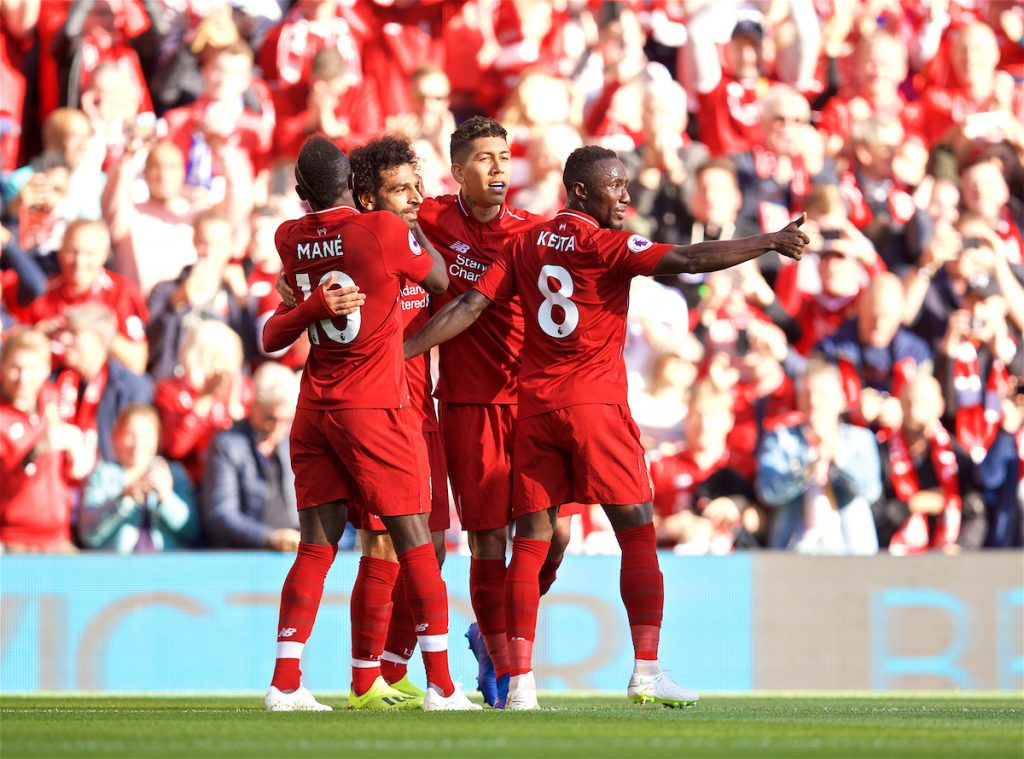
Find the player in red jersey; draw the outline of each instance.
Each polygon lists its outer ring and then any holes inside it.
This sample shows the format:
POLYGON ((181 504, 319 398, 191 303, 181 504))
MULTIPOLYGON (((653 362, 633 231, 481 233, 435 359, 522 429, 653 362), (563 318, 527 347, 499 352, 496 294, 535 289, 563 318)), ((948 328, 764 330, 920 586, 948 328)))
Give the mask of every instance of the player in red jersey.
POLYGON ((652 521, 651 488, 638 431, 626 404, 626 373, 622 357, 630 280, 637 275, 668 275, 719 270, 774 250, 798 260, 808 240, 796 221, 774 234, 680 246, 656 243, 622 230, 629 199, 625 168, 613 151, 590 145, 571 153, 563 177, 568 199, 565 211, 513 239, 477 284, 434 316, 424 330, 406 341, 406 356, 416 355, 462 332, 492 305, 519 293, 526 322, 520 393, 520 410, 515 440, 513 500, 516 531, 506 585, 506 610, 512 678, 507 707, 515 710, 538 709, 531 659, 539 598, 538 578, 560 504, 571 501, 602 503, 622 550, 620 588, 629 619, 635 654, 635 668, 626 693, 637 703, 658 702, 671 706, 694 705, 699 697, 664 676, 657 661, 664 596, 652 521))
MULTIPOLYGON (((383 675, 386 682, 401 693, 421 701, 425 693, 408 679, 407 663, 416 648, 417 636, 407 593, 408 581, 397 568, 395 549, 382 520, 367 509, 350 506, 349 518, 358 529, 361 549, 360 574, 350 604, 354 631, 356 618, 362 619, 363 638, 356 647, 364 657, 359 664, 379 663, 376 669, 365 666, 353 668, 353 692, 363 694, 369 689, 374 673, 383 675), (399 579, 390 585, 381 580, 397 575, 399 579)), ((351 152, 354 201, 361 212, 391 211, 415 229, 419 206, 423 199, 416 170, 417 158, 408 140, 385 135, 351 152)), ((445 549, 444 534, 449 525, 447 471, 444 452, 431 392, 432 384, 428 356, 419 356, 406 363, 406 372, 412 406, 416 412, 418 426, 427 445, 431 485, 430 533, 439 565, 443 563, 445 549)), ((405 334, 409 335, 421 328, 428 319, 431 294, 413 280, 402 282, 400 305, 405 334)))
MULTIPOLYGON (((440 421, 453 493, 471 553, 470 596, 480 630, 471 627, 467 637, 481 665, 477 683, 489 705, 502 705, 507 688, 509 667, 503 599, 506 570, 506 541, 512 517, 512 429, 516 419, 524 322, 518 298, 514 296, 484 313, 473 327, 440 348, 439 381, 435 393, 440 402, 440 421)), ((418 223, 444 259, 451 282, 448 292, 434 301, 439 307, 473 288, 511 237, 532 228, 543 218, 504 204, 510 181, 511 156, 505 128, 491 118, 473 117, 455 129, 450 144, 452 175, 461 188, 459 194, 423 200, 419 210, 418 223)), ((544 593, 551 585, 569 539, 568 513, 579 513, 579 507, 566 508, 540 576, 544 593)))
POLYGON ((295 171, 299 196, 309 204, 313 212, 279 227, 275 240, 289 285, 304 295, 303 302, 292 310, 283 304, 266 324, 263 336, 265 350, 280 350, 308 327, 312 346, 303 375, 297 412, 290 436, 301 536, 298 554, 282 590, 277 663, 265 705, 272 710, 324 710, 301 684, 299 661, 318 609, 324 583, 347 518, 347 501, 353 500, 383 518, 408 579, 408 594, 429 683, 423 710, 478 710, 451 680, 447 659, 448 613, 446 591, 431 543, 428 523, 427 452, 409 400, 401 347, 402 324, 399 300, 401 278, 419 282, 431 293, 442 292, 449 284, 441 262, 424 252, 406 223, 392 213, 359 214, 349 203, 349 159, 325 137, 313 137, 302 147, 295 171), (341 320, 328 293, 334 284, 357 285, 366 296, 362 306, 341 320))

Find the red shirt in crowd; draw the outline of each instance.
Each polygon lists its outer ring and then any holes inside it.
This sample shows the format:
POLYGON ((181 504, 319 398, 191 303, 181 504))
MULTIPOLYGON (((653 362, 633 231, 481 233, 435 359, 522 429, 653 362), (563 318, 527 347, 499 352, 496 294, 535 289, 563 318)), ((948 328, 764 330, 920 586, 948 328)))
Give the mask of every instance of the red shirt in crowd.
MULTIPOLYGON (((303 409, 398 408, 408 404, 409 397, 402 343, 404 328, 400 300, 402 278, 418 282, 428 277, 433 259, 424 253, 401 217, 387 211, 359 214, 354 207, 343 205, 284 222, 278 229, 274 239, 289 285, 301 300, 307 300, 332 273, 338 286, 357 285, 367 298, 361 309, 348 317, 326 318, 312 325, 310 332, 311 348, 302 377, 298 407, 303 409)), ((265 343, 276 344, 282 320, 276 318, 291 310, 282 305, 264 328, 265 343)))
POLYGON ((40 393, 36 411, 29 415, 16 409, 5 400, 0 399, 0 488, 0 542, 45 550, 70 542, 70 491, 64 474, 65 454, 56 452, 32 453, 45 437, 49 426, 46 413, 47 406, 56 405, 57 391, 53 385, 47 383, 40 393))
MULTIPOLYGON (((518 394, 518 379, 524 327, 523 316, 518 297, 512 297, 485 310, 473 326, 455 338, 440 345, 440 376, 435 396, 446 402, 476 404, 516 404, 518 394)), ((481 223, 470 213, 461 196, 448 195, 424 200, 419 210, 419 224, 445 261, 450 281, 449 289, 435 300, 435 306, 439 308, 473 287, 493 263, 510 237, 531 228, 541 220, 539 216, 504 205, 497 217, 488 223, 481 223)))
MULTIPOLYGON (((263 112, 259 113, 246 109, 239 104, 240 112, 228 139, 229 144, 240 148, 247 156, 255 173, 265 167, 270 160, 275 120, 273 105, 268 92, 262 100, 263 112)), ((187 160, 190 154, 194 138, 201 132, 208 110, 213 104, 208 100, 201 98, 192 103, 168 111, 163 117, 167 127, 167 138, 177 146, 187 160)), ((259 89, 266 88, 262 84, 259 89)))
POLYGON ((695 462, 693 450, 684 449, 674 454, 652 461, 650 468, 654 495, 653 505, 655 513, 662 517, 668 517, 684 511, 690 511, 699 514, 705 504, 694 503, 694 494, 699 485, 716 472, 729 466, 732 455, 727 448, 722 457, 704 470, 695 462))
POLYGON ((707 94, 698 94, 698 105, 697 120, 699 141, 707 146, 712 156, 716 157, 733 153, 747 153, 756 145, 763 143, 763 130, 761 124, 761 102, 771 83, 764 79, 748 80, 739 80, 723 74, 717 86, 707 94))
POLYGON ((559 212, 555 217, 512 239, 475 288, 497 304, 519 293, 526 328, 520 376, 520 418, 580 404, 626 405, 627 388, 625 364, 623 360, 630 282, 635 276, 650 274, 672 246, 653 242, 624 230, 603 229, 591 216, 568 208, 559 212))
MULTIPOLYGON (((341 95, 334 111, 335 117, 349 128, 348 134, 334 139, 339 148, 346 152, 369 141, 383 130, 383 123, 378 102, 367 84, 352 85, 341 95)), ((310 110, 307 106, 309 88, 304 82, 292 86, 275 96, 277 107, 277 122, 274 132, 275 156, 280 159, 296 160, 304 142, 314 131, 309 128, 310 110)))
POLYGON ((149 319, 149 311, 137 285, 114 272, 102 270, 90 290, 82 294, 75 294, 59 274, 51 279, 48 290, 29 305, 25 312, 29 322, 33 324, 62 315, 70 308, 89 303, 100 304, 112 310, 117 316, 119 332, 123 337, 136 342, 146 342, 145 327, 149 319))
MULTIPOLYGON (((156 383, 154 391, 154 404, 159 412, 162 428, 162 451, 168 458, 181 461, 194 483, 200 483, 203 474, 205 454, 214 436, 219 432, 230 428, 234 423, 228 403, 216 398, 208 412, 201 416, 194 408, 202 390, 194 388, 182 377, 169 377, 156 383)), ((247 415, 254 401, 254 390, 251 378, 240 377, 241 385, 239 399, 247 415)))

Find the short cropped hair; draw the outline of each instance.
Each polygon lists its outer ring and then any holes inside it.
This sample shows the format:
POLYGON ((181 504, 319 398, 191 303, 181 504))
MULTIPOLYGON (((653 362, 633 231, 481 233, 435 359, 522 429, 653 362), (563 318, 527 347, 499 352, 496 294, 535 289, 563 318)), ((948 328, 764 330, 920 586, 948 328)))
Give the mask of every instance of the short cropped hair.
POLYGON ((314 135, 307 139, 301 149, 295 167, 295 177, 304 199, 319 209, 332 207, 349 186, 351 170, 349 159, 330 139, 323 135, 314 135))
POLYGON ((5 335, 5 339, 0 347, 0 365, 5 364, 14 353, 20 351, 29 351, 44 357, 48 364, 52 357, 49 338, 42 332, 33 328, 23 327, 15 327, 5 335))
POLYGON ((65 321, 66 327, 71 333, 88 332, 95 334, 102 344, 108 348, 112 345, 118 333, 118 320, 114 311, 106 306, 96 303, 86 303, 68 309, 65 313, 65 321))
POLYGON ((453 132, 450 142, 450 152, 452 164, 461 164, 467 160, 471 151, 472 143, 478 139, 493 137, 499 137, 507 140, 507 132, 501 124, 493 119, 481 116, 473 116, 464 122, 453 132))
POLYGON ((595 167, 599 161, 617 158, 615 151, 596 145, 587 145, 573 151, 566 160, 563 176, 563 184, 570 198, 572 194, 572 186, 579 181, 585 187, 590 187, 595 167))
POLYGON ((143 403, 133 403, 123 408, 117 417, 113 427, 114 431, 119 431, 125 427, 128 422, 137 417, 142 418, 149 422, 156 431, 158 440, 160 438, 162 427, 159 414, 154 406, 143 403))
POLYGON ((310 75, 311 80, 330 81, 345 73, 346 69, 346 62, 341 53, 335 47, 325 47, 314 55, 311 62, 310 75))
POLYGON ((294 371, 283 365, 275 362, 268 362, 261 365, 253 377, 255 402, 266 405, 295 404, 298 397, 300 381, 294 371))
POLYGON ((405 164, 416 164, 417 158, 411 144, 407 139, 389 135, 384 135, 352 151, 350 158, 354 199, 359 210, 366 211, 359 199, 362 193, 376 194, 382 186, 382 173, 405 164))

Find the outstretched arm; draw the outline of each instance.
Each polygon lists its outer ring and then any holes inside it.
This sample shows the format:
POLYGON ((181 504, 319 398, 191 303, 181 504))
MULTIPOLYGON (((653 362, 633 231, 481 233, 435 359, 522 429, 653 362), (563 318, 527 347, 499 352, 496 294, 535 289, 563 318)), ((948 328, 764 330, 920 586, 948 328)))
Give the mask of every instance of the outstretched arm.
POLYGON ((809 244, 809 238, 800 228, 807 216, 801 215, 800 219, 794 221, 778 232, 725 241, 709 241, 687 246, 679 245, 672 247, 651 274, 656 276, 717 271, 739 264, 773 250, 795 260, 800 260, 805 247, 809 244))
POLYGON ((305 331, 308 326, 320 320, 348 314, 354 310, 347 307, 351 288, 343 288, 333 287, 334 279, 333 274, 323 285, 315 289, 309 298, 293 308, 282 302, 264 326, 262 338, 264 352, 270 353, 286 349, 305 331))
POLYGON ((469 290, 449 303, 431 318, 423 328, 405 340, 404 349, 406 361, 423 353, 437 344, 448 341, 469 328, 493 302, 477 290, 469 290))

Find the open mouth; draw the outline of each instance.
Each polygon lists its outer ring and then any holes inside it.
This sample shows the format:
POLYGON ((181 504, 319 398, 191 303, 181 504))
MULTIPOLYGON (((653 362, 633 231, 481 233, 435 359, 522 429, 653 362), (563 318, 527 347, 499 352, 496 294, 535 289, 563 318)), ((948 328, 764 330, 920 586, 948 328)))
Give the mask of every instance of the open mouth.
POLYGON ((487 185, 488 189, 494 192, 505 192, 507 188, 507 184, 504 182, 492 182, 487 185))

